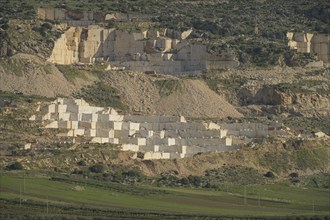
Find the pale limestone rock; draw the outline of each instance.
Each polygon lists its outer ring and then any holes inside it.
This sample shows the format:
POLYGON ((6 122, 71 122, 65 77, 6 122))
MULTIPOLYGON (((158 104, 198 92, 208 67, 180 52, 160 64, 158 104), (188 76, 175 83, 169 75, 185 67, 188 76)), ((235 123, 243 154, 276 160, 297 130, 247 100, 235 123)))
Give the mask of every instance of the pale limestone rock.
POLYGON ((191 29, 188 30, 183 32, 182 31, 181 38, 183 40, 189 37, 193 30, 191 29))

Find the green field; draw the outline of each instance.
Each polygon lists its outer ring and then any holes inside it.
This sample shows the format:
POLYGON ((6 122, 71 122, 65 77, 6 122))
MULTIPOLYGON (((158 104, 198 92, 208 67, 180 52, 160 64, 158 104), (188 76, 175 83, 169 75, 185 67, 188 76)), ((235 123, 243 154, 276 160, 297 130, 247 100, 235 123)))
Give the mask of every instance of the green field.
POLYGON ((131 218, 135 216, 151 217, 176 218, 176 217, 191 218, 197 217, 204 218, 210 218, 220 216, 234 216, 238 217, 255 216, 269 217, 278 216, 311 216, 315 215, 324 217, 329 215, 330 194, 329 189, 307 188, 292 187, 285 185, 256 185, 240 186, 232 185, 224 186, 222 191, 186 188, 171 188, 147 186, 133 186, 105 184, 97 184, 81 179, 69 181, 62 179, 52 179, 40 176, 28 176, 24 179, 21 175, 13 175, 3 174, 1 178, 0 197, 3 218, 10 218, 11 213, 23 212, 27 214, 46 213, 48 200, 48 215, 89 216, 98 216, 103 217, 127 215, 131 218))

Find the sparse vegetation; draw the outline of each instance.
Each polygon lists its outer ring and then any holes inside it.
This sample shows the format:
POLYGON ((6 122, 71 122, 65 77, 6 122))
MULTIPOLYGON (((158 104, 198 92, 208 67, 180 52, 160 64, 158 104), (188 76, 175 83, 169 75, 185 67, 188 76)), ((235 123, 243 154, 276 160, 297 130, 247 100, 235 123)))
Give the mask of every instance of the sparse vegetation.
POLYGON ((294 116, 286 118, 284 120, 285 125, 301 133, 307 134, 311 134, 312 131, 322 131, 326 133, 328 135, 330 135, 330 117, 323 116, 317 117, 301 117, 294 116))
POLYGON ((63 75, 69 82, 74 83, 76 78, 87 79, 89 73, 85 72, 87 71, 80 70, 72 66, 68 65, 56 65, 56 66, 63 74, 63 75))
MULTIPOLYGON (((96 12, 121 12, 131 14, 139 21, 147 23, 149 28, 169 28, 177 30, 186 30, 190 28, 195 29, 193 37, 202 39, 212 47, 228 48, 233 49, 242 63, 265 67, 278 64, 280 57, 288 65, 301 65, 300 60, 310 60, 311 57, 301 57, 297 59, 300 55, 289 50, 285 41, 285 35, 287 31, 312 32, 327 33, 329 19, 328 2, 324 0, 316 2, 311 1, 307 2, 302 0, 291 2, 283 0, 272 2, 268 1, 258 2, 233 1, 221 2, 207 1, 199 2, 195 1, 169 2, 155 0, 149 1, 135 1, 131 0, 124 3, 120 1, 105 1, 95 4, 90 1, 82 1, 78 3, 74 1, 60 1, 48 0, 41 2, 36 0, 22 1, 3 1, 3 6, 0 11, 0 17, 4 17, 2 21, 4 29, 11 30, 11 25, 7 22, 9 18, 32 19, 36 17, 36 7, 56 7, 80 10, 92 10, 96 12)), ((34 32, 25 31, 21 35, 32 33, 35 37, 28 36, 24 39, 38 39, 48 44, 58 37, 58 33, 51 31, 51 23, 43 22, 34 27, 34 32)), ((144 27, 133 21, 128 23, 118 22, 110 22, 107 26, 133 31, 144 27)), ((4 46, 8 43, 18 50, 23 50, 12 41, 5 40, 4 46)))
POLYGON ((275 88, 282 92, 302 93, 306 94, 311 93, 316 93, 322 95, 326 95, 330 94, 329 90, 330 86, 330 81, 326 82, 322 80, 298 80, 292 83, 282 83, 275 85, 275 88))
POLYGON ((88 102, 92 104, 97 104, 98 106, 111 107, 122 110, 123 111, 127 111, 128 107, 124 104, 122 103, 120 95, 118 90, 106 84, 101 82, 98 82, 93 85, 86 88, 83 88, 80 93, 76 94, 76 97, 83 98, 88 102))
POLYGON ((212 90, 219 93, 223 93, 224 89, 225 90, 236 93, 240 87, 246 83, 248 79, 240 76, 233 78, 229 79, 225 79, 221 77, 221 71, 216 71, 212 72, 209 72, 203 75, 203 78, 204 80, 212 90))
POLYGON ((156 86, 158 89, 161 96, 168 96, 174 92, 177 91, 182 91, 183 87, 183 86, 180 82, 180 80, 176 80, 174 79, 172 80, 156 80, 155 82, 156 86))
POLYGON ((294 156, 295 162, 299 169, 303 170, 310 169, 316 169, 322 167, 326 167, 329 162, 328 153, 327 149, 323 148, 319 148, 321 149, 310 149, 312 150, 306 149, 302 149, 295 152, 294 156))
POLYGON ((92 172, 97 173, 102 173, 106 170, 105 169, 104 165, 100 164, 96 164, 92 166, 88 169, 92 172))

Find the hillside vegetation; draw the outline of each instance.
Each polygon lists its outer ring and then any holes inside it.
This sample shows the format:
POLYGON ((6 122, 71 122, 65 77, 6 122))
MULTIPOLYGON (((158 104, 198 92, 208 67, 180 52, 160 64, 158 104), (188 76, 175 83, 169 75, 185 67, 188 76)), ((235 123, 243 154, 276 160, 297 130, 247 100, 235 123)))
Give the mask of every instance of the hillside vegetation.
POLYGON ((9 19, 35 19, 37 7, 57 7, 81 10, 92 10, 96 12, 121 12, 133 15, 140 22, 129 22, 125 24, 113 22, 108 25, 118 27, 128 27, 130 31, 140 29, 143 22, 149 23, 149 28, 169 28, 179 30, 186 30, 190 28, 194 30, 192 38, 196 38, 208 45, 209 52, 217 54, 224 50, 233 50, 241 64, 266 67, 270 65, 276 65, 283 62, 290 66, 302 65, 300 60, 312 61, 316 58, 309 56, 300 56, 289 50, 286 44, 286 32, 290 31, 297 32, 310 32, 327 33, 329 25, 329 12, 330 4, 327 0, 313 1, 287 1, 283 0, 277 1, 262 0, 248 1, 243 0, 237 1, 164 1, 156 0, 148 1, 144 0, 134 1, 100 1, 96 3, 89 1, 59 1, 47 0, 42 2, 35 0, 24 1, 6 0, 0 10, 0 27, 5 31, 1 31, 0 50, 0 55, 12 55, 15 51, 24 52, 28 50, 33 53, 48 54, 47 48, 51 48, 54 40, 59 37, 60 32, 51 29, 51 24, 47 22, 31 22, 27 21, 22 25, 16 23, 9 19), (24 41, 15 38, 20 35, 24 41), (32 50, 38 45, 40 50, 32 50))
POLYGON ((276 37, 276 33, 283 33, 289 28, 296 31, 317 31, 326 33, 329 22, 329 2, 325 0, 315 1, 307 1, 303 0, 291 1, 280 0, 276 1, 262 0, 247 1, 243 0, 235 1, 218 1, 210 0, 202 1, 190 0, 176 1, 172 0, 168 1, 152 0, 148 1, 144 0, 130 0, 126 1, 112 0, 103 0, 96 3, 91 1, 53 0, 46 0, 42 1, 34 0, 23 1, 13 0, 3 0, 0 17, 9 18, 34 19, 36 15, 35 7, 65 7, 73 9, 86 10, 90 10, 102 12, 113 12, 134 13, 140 15, 147 15, 164 26, 176 29, 186 29, 192 27, 197 30, 210 32, 208 33, 220 36, 243 34, 254 34, 255 26, 259 26, 261 35, 266 34, 270 34, 276 37))

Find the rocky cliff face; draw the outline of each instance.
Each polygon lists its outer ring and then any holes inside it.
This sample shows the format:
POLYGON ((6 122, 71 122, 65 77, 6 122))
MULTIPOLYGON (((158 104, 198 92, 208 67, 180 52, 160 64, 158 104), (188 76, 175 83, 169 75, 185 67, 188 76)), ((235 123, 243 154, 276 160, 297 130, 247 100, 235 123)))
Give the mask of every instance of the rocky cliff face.
POLYGON ((9 56, 11 56, 13 54, 14 50, 11 45, 10 42, 8 34, 4 31, 0 31, 0 57, 9 56))
POLYGON ((260 87, 259 86, 253 87, 244 87, 239 90, 237 94, 239 98, 244 105, 254 104, 261 105, 282 106, 283 111, 285 109, 289 111, 297 113, 298 112, 305 116, 321 115, 322 116, 329 116, 330 98, 329 94, 321 94, 314 92, 307 93, 303 92, 299 92, 281 91, 273 85, 265 85, 260 87))
POLYGON ((54 46, 54 41, 58 38, 61 33, 61 30, 53 28, 51 24, 47 22, 43 22, 35 20, 26 20, 10 19, 6 25, 6 30, 0 28, 0 57, 12 56, 18 53, 24 53, 34 55, 41 57, 49 57, 54 46))

